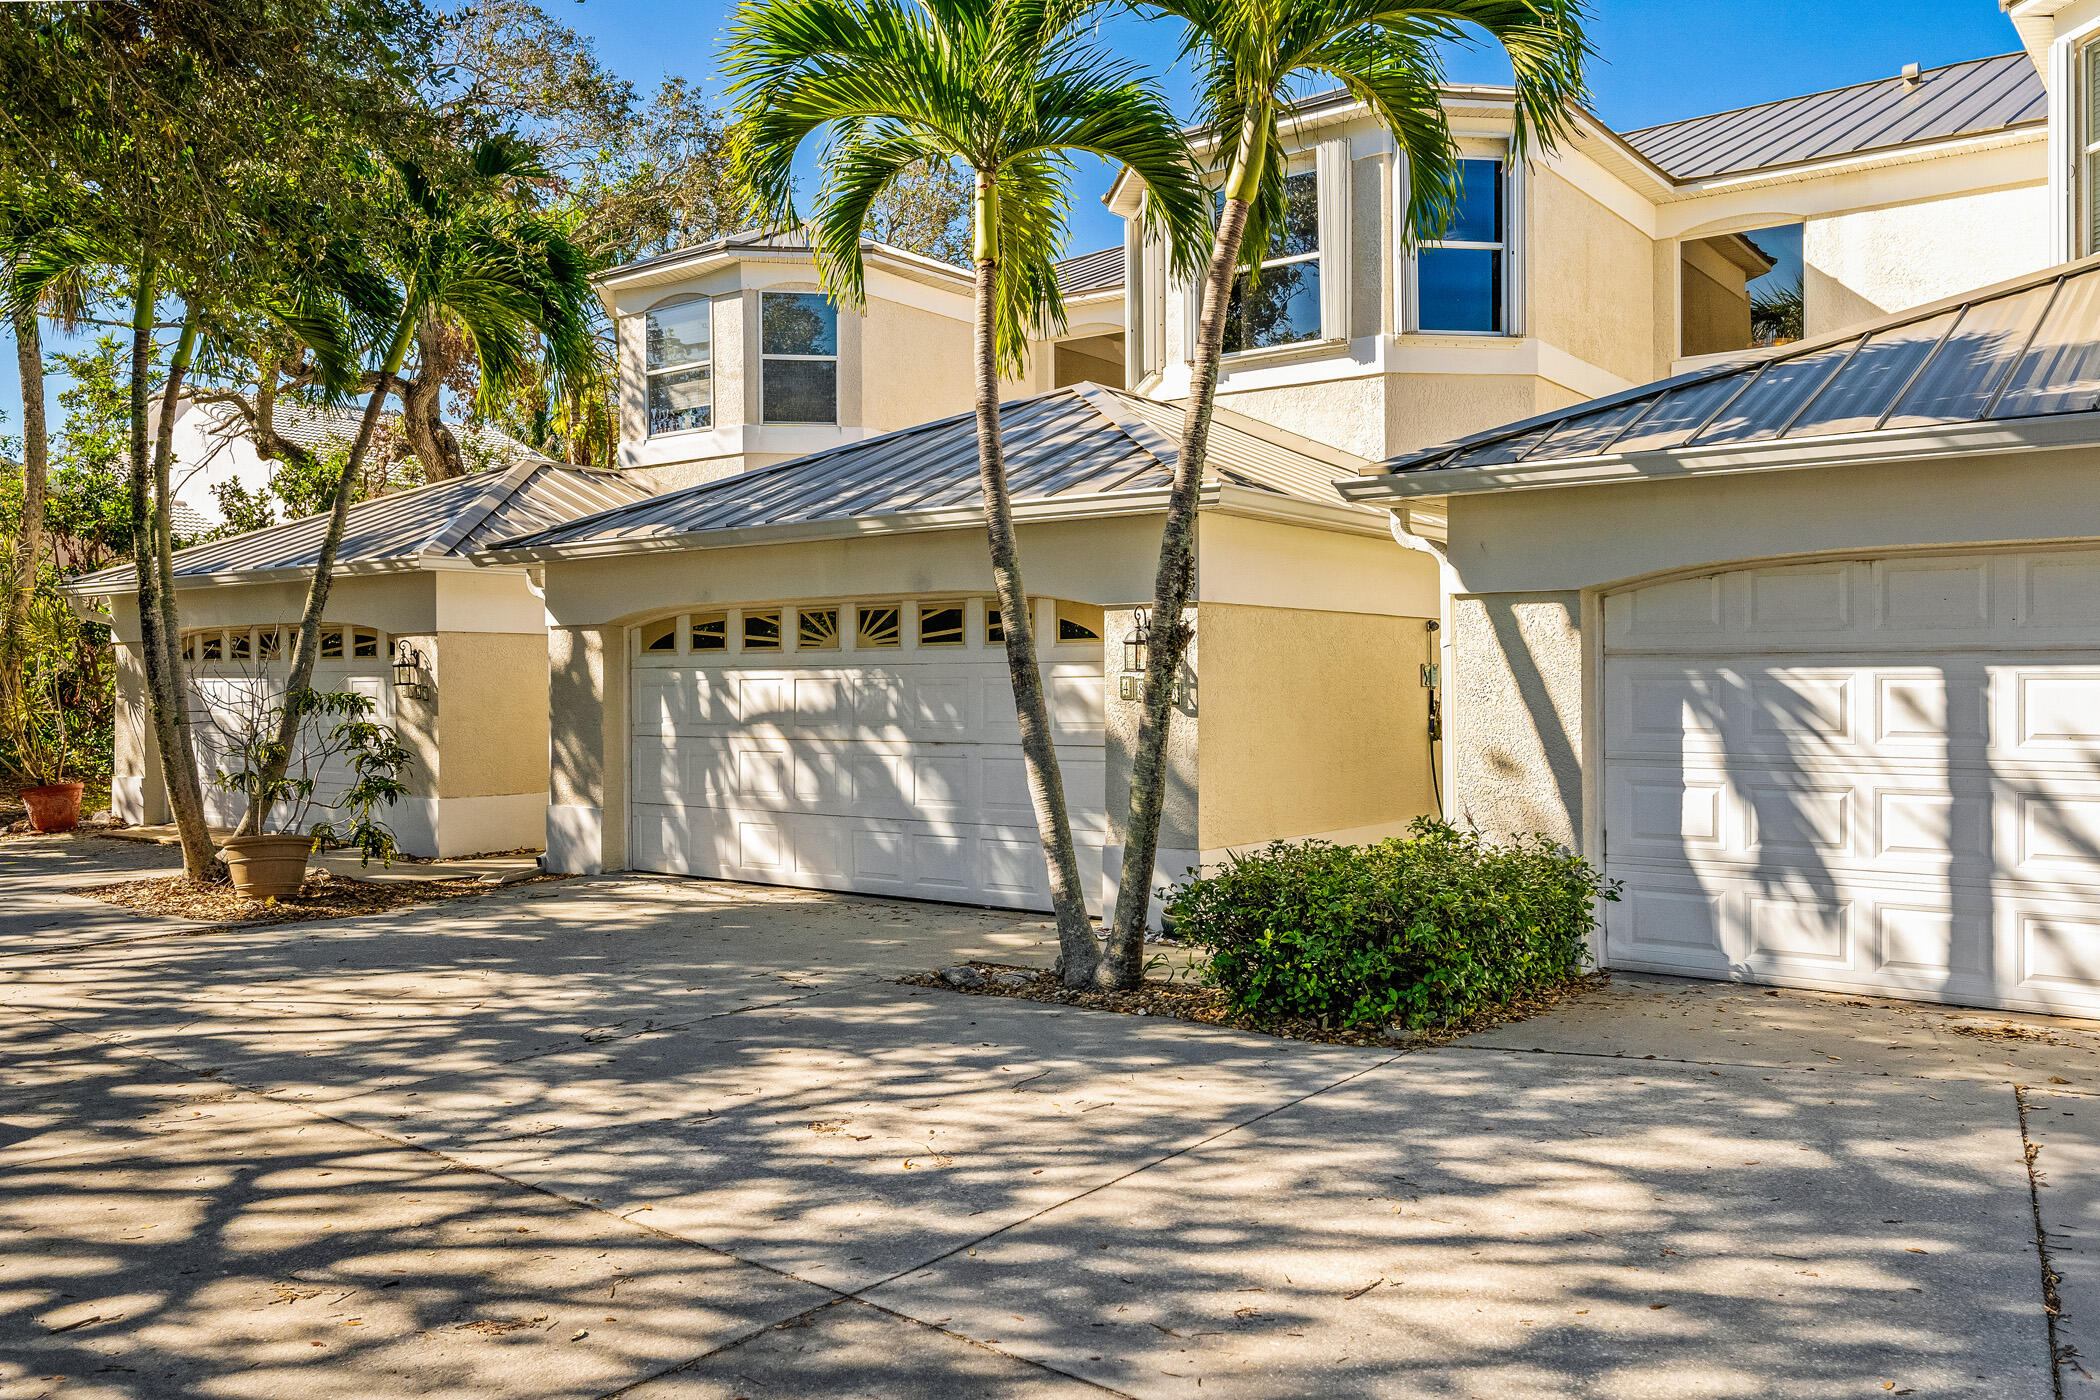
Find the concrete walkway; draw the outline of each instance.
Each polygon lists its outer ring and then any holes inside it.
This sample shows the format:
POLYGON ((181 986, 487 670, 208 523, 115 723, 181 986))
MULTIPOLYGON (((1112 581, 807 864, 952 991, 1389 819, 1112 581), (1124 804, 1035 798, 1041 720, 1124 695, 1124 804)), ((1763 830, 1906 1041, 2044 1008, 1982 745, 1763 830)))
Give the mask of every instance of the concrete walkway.
POLYGON ((1047 962, 1051 932, 1035 917, 693 882, 616 878, 527 887, 367 919, 210 933, 138 924, 128 939, 100 934, 98 906, 31 891, 78 880, 108 841, 0 845, 0 1400, 22 1397, 895 1397, 1716 1397, 1965 1396, 2036 1400, 2056 1394, 2036 1212, 2062 1283, 2061 1393, 2100 1393, 2084 1368, 2100 1341, 2100 1035, 2092 1025, 1654 979, 1625 979, 1552 1015, 1436 1051, 1397 1056, 895 985, 895 975, 971 957, 1047 962), (99 934, 60 927, 68 907, 99 934))

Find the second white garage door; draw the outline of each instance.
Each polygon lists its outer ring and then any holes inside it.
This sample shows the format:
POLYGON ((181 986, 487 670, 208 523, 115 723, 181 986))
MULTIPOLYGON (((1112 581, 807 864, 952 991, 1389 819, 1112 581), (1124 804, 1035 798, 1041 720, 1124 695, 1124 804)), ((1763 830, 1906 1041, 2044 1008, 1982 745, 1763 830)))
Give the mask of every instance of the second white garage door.
POLYGON ((1626 889, 1608 916, 1607 961, 1615 966, 2043 1010, 2100 1013, 2100 552, 2054 551, 1836 562, 1724 573, 1635 590, 1606 599, 1603 786, 1605 867, 1626 889))
MULTIPOLYGON (((761 882, 1037 909, 1049 908, 1046 870, 1028 794, 1004 651, 981 600, 904 601, 771 607, 689 614, 636 630, 633 666, 632 861, 637 868, 761 882)), ((1099 615, 1046 602, 1039 608, 1038 634, 1066 639, 1044 647, 1046 685, 1083 872, 1098 873, 1105 840, 1102 653, 1099 615)))

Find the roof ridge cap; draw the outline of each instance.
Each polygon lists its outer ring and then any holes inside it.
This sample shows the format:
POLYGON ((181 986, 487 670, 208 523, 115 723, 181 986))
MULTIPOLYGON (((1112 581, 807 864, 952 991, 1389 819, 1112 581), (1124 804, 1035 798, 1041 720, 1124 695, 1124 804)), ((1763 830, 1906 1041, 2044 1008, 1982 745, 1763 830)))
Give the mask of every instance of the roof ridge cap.
POLYGON ((456 551, 461 543, 502 504, 523 489, 542 469, 546 462, 534 457, 527 457, 498 472, 474 497, 437 528, 414 553, 418 555, 448 555, 456 551))

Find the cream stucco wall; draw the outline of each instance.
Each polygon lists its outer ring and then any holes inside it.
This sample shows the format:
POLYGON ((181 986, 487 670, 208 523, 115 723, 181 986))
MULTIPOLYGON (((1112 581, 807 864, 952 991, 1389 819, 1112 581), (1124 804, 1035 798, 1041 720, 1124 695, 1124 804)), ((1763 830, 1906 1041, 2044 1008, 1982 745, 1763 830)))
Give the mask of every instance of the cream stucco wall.
POLYGON ((1579 593, 1455 597, 1451 605, 1452 639, 1446 722, 1454 789, 1449 806, 1454 819, 1500 837, 1540 832, 1567 845, 1579 847, 1582 830, 1582 640, 1579 593))
POLYGON ((1204 851, 1314 835, 1399 830, 1412 818, 1434 811, 1426 690, 1421 684, 1421 665, 1432 658, 1425 618, 1205 603, 1198 610, 1197 629, 1203 645, 1199 690, 1198 830, 1204 851))
POLYGON ((1524 207, 1527 227, 1525 285, 1528 303, 1524 330, 1580 359, 1637 384, 1657 376, 1667 368, 1656 360, 1651 326, 1653 265, 1651 237, 1552 169, 1535 163, 1526 174, 1524 207))
POLYGON ((871 433, 888 432, 969 410, 973 398, 972 329, 969 322, 887 300, 870 299, 861 335, 861 421, 871 433))
POLYGON ((2041 269, 2051 262, 2049 191, 2043 182, 1884 207, 1849 211, 1808 219, 1802 234, 1808 337, 2041 269))
POLYGON ((1435 563, 1427 554, 1398 545, 1380 520, 1369 520, 1371 534, 1309 529, 1276 521, 1209 511, 1199 517, 1199 566, 1196 596, 1200 602, 1347 613, 1378 613, 1418 618, 1437 616, 1440 604, 1439 577, 1435 563))
POLYGON ((546 792, 548 777, 547 639, 544 629, 533 633, 441 632, 432 637, 429 660, 443 725, 435 788, 438 798, 458 798, 546 792))
POLYGON ((1376 461, 1387 455, 1386 392, 1382 376, 1366 375, 1347 379, 1323 378, 1243 392, 1220 392, 1217 405, 1376 461))

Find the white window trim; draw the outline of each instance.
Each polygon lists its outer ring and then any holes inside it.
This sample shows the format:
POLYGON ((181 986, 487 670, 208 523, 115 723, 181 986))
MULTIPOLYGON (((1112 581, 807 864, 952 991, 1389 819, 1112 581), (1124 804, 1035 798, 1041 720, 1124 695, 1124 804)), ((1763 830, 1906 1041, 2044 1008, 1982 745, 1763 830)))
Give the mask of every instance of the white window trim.
MULTIPOLYGON (((841 356, 836 352, 830 355, 794 355, 771 353, 764 350, 764 322, 765 298, 769 296, 802 296, 823 294, 787 289, 767 289, 759 292, 757 340, 758 355, 759 421, 761 426, 837 426, 839 422, 839 398, 843 388, 839 366, 841 356), (767 409, 765 364, 769 361, 819 363, 831 363, 834 367, 834 411, 832 420, 818 421, 804 419, 788 420, 772 420, 767 409)), ((838 322, 838 308, 825 297, 834 317, 834 343, 841 334, 838 322)))
POLYGON ((1459 240, 1440 240, 1416 245, 1406 242, 1406 218, 1411 171, 1404 152, 1395 150, 1392 218, 1396 234, 1397 261, 1395 321, 1404 334, 1495 341, 1520 338, 1525 334, 1523 310, 1526 303, 1523 259, 1526 167, 1513 159, 1506 144, 1492 149, 1461 150, 1461 159, 1491 159, 1501 162, 1503 186, 1503 237, 1500 244, 1459 240), (1420 324, 1419 251, 1423 248, 1483 248, 1500 250, 1503 258, 1503 329, 1496 331, 1426 329, 1420 324))
POLYGON ((2076 36, 2067 50, 2071 80, 2068 86, 2066 146, 2071 161, 2067 174, 2070 224, 2065 233, 2068 260, 2088 256, 2097 250, 2094 235, 2096 215, 2100 215, 2100 185, 2089 172, 2100 159, 2100 138, 2088 137, 2088 127, 2094 124, 2096 95, 2086 81, 2090 72, 2088 59, 2100 46, 2100 33, 2090 27, 2076 36))
POLYGON ((715 385, 712 374, 713 322, 713 300, 707 296, 695 295, 670 299, 650 307, 642 313, 643 420, 647 438, 663 438, 710 431, 715 427, 715 385), (708 353, 704 358, 672 365, 650 366, 648 362, 649 322, 658 312, 693 304, 705 305, 708 310, 709 330, 708 353), (650 420, 654 381, 657 377, 703 367, 709 370, 708 386, 709 390, 708 422, 700 427, 655 430, 650 420))

